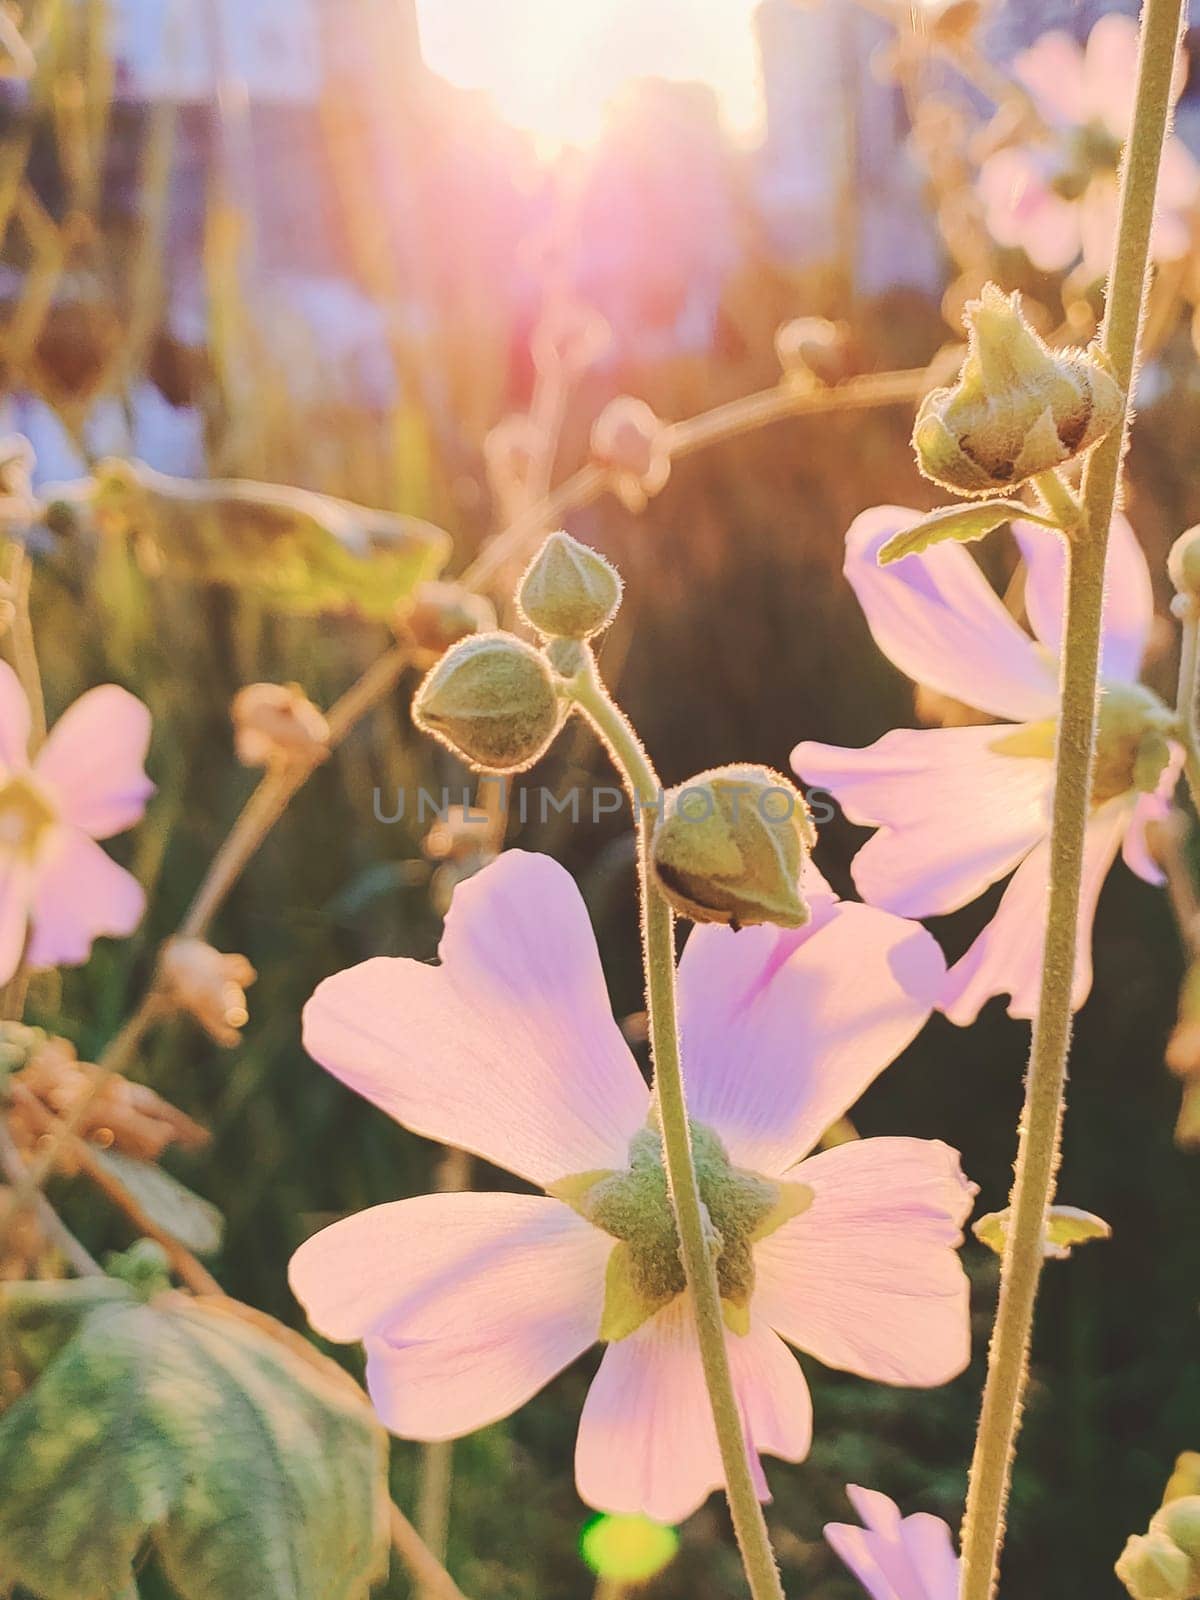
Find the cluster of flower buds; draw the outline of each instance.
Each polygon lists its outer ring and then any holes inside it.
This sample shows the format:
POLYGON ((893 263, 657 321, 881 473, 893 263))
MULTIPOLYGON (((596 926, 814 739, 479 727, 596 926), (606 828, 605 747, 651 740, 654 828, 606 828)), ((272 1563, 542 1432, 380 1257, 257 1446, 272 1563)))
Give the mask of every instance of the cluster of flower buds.
POLYGON ((246 766, 270 768, 299 762, 309 766, 327 759, 330 746, 330 730, 325 717, 296 684, 255 683, 244 687, 235 695, 231 707, 237 758, 246 766))
POLYGON ((249 1018, 245 990, 256 980, 257 972, 245 956, 233 953, 222 953, 200 938, 176 937, 166 943, 159 958, 158 981, 163 998, 176 1009, 190 1014, 219 1045, 232 1048, 239 1042, 241 1029, 249 1018))
POLYGON ((1006 295, 991 282, 966 308, 968 351, 956 384, 931 391, 919 407, 912 440, 923 475, 960 495, 984 496, 1007 491, 1035 476, 1060 467, 1085 453, 1123 421, 1126 399, 1097 349, 1050 349, 1022 317, 1019 294, 1006 295))
POLYGON ((1116 1573, 1134 1600, 1196 1600, 1200 1595, 1200 1493, 1191 1493, 1167 1500, 1155 1515, 1146 1534, 1131 1536, 1116 1565, 1116 1573))
POLYGON ((646 401, 630 396, 620 396, 607 403, 593 425, 590 447, 594 462, 608 471, 614 492, 628 510, 637 513, 664 488, 670 476, 671 458, 664 425, 646 401))

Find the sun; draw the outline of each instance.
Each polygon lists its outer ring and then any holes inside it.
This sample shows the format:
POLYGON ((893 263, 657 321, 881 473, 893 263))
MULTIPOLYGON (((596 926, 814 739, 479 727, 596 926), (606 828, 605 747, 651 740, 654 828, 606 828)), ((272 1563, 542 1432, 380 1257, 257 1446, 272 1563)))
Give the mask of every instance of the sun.
POLYGON ((760 120, 760 92, 752 20, 757 0, 531 0, 417 0, 423 54, 430 68, 459 86, 486 91, 504 119, 552 147, 593 143, 603 128, 607 107, 633 79, 653 76, 708 83, 716 92, 724 121, 734 134, 750 136, 760 120))

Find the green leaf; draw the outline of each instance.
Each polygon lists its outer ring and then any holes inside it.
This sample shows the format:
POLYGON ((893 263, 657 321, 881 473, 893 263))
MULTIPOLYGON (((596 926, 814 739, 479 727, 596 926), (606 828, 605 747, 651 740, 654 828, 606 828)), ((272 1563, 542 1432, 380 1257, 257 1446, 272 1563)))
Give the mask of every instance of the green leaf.
POLYGON ((95 1154, 100 1163, 109 1168, 135 1197, 152 1220, 171 1234, 195 1254, 213 1255, 221 1246, 224 1230, 224 1217, 218 1208, 188 1188, 156 1164, 131 1157, 115 1150, 96 1150, 95 1154))
POLYGON ((1050 528, 1059 527, 1053 519, 1017 500, 1001 499, 942 507, 930 513, 912 526, 897 533, 882 546, 878 554, 878 564, 884 566, 936 544, 951 540, 962 543, 977 540, 1009 521, 1019 520, 1050 528))
MULTIPOLYGON (((1073 1247, 1095 1240, 1110 1238, 1112 1230, 1109 1224, 1097 1215, 1074 1207, 1054 1205, 1048 1210, 1043 1249, 1045 1259, 1067 1259, 1073 1247)), ((983 1215, 972 1226, 976 1237, 999 1255, 1003 1255, 1011 1213, 1009 1207, 1001 1211, 983 1215)))
POLYGON ((179 1600, 359 1600, 385 1570, 387 1551, 386 1438, 362 1394, 344 1373, 289 1330, 231 1301, 192 1298, 170 1290, 144 1302, 126 1285, 110 1280, 9 1286, 0 1293, 0 1326, 19 1329, 62 1321, 69 1335, 32 1386, 0 1419, 0 1573, 46 1600, 102 1600, 130 1585, 137 1557, 149 1545, 179 1600))
POLYGON ((294 614, 352 613, 385 621, 418 584, 439 572, 449 556, 450 540, 443 530, 418 519, 372 509, 300 488, 241 480, 190 480, 163 475, 140 463, 112 460, 98 465, 90 505, 102 533, 125 535, 143 567, 193 581, 234 586, 272 608, 294 614))

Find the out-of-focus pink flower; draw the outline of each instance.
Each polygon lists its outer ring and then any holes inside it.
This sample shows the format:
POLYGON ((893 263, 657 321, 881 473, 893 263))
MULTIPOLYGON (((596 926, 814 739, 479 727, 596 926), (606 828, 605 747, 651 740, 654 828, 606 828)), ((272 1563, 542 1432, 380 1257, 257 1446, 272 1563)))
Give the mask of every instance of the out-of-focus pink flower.
POLYGON ((138 924, 144 907, 143 891, 137 881, 95 843, 125 830, 139 820, 153 788, 142 769, 151 731, 148 709, 123 689, 111 684, 88 691, 61 716, 32 765, 29 758, 30 712, 26 696, 12 668, 0 662, 0 983, 9 980, 24 957, 33 969, 86 961, 94 938, 103 935, 128 936, 138 924))
MULTIPOLYGON (((1095 24, 1084 48, 1063 31, 1048 32, 1017 57, 1012 66, 1050 130, 1050 140, 1001 148, 984 161, 978 179, 987 228, 1000 245, 1023 248, 1034 266, 1046 271, 1063 271, 1081 257, 1091 277, 1104 276, 1110 263, 1117 221, 1117 162, 1131 125, 1136 78, 1137 23, 1127 15, 1107 14, 1095 24)), ((1200 168, 1182 141, 1172 135, 1164 145, 1150 253, 1159 262, 1181 259, 1192 248, 1192 213, 1200 193, 1200 168)), ((1181 93, 1187 65, 1180 55, 1173 92, 1181 93)))
POLYGON ((953 1547, 950 1530, 942 1519, 922 1512, 902 1518, 894 1502, 881 1493, 852 1485, 847 1486, 847 1495, 864 1526, 831 1522, 824 1529, 826 1540, 874 1600, 957 1600, 959 1581, 959 1561, 953 1547))
MULTIPOLYGON (((611 1012, 585 907, 568 875, 548 857, 511 851, 457 888, 436 967, 401 959, 375 959, 323 982, 305 1010, 305 1047, 334 1074, 415 1132, 463 1147, 550 1193, 442 1193, 386 1204, 334 1224, 299 1247, 289 1279, 316 1328, 331 1339, 365 1343, 368 1387, 381 1418, 394 1433, 427 1440, 458 1436, 510 1414, 600 1337, 616 1252, 631 1246, 554 1195, 579 1193, 600 1175, 649 1184, 667 1205, 657 1154, 649 1093, 611 1012), (631 1147, 644 1158, 638 1175, 630 1173, 631 1147)), ((942 956, 925 931, 870 907, 839 903, 817 876, 805 886, 815 917, 803 930, 695 928, 679 967, 685 1076, 710 1216, 729 1189, 807 1201, 754 1232, 728 1221, 718 1266, 725 1292, 735 1245, 746 1248, 734 1274, 748 1295, 725 1335, 757 1480, 766 1498, 760 1454, 800 1460, 810 1448, 809 1390, 785 1340, 833 1366, 896 1385, 940 1385, 962 1370, 969 1353, 967 1283, 955 1253, 973 1192, 948 1146, 914 1138, 856 1140, 803 1159, 828 1128, 921 1028, 942 981, 942 956)), ((598 1508, 679 1521, 724 1481, 686 1292, 665 1210, 667 1248, 639 1261, 668 1283, 658 1305, 624 1334, 613 1333, 582 1412, 575 1465, 580 1496, 598 1508)))
MULTIPOLYGON (((936 916, 962 907, 1009 873, 1014 873, 994 918, 950 973, 939 1006, 958 1024, 970 1023, 993 994, 1011 995, 1010 1014, 1028 1019, 1037 1007, 1048 886, 1049 818, 1062 620, 1064 547, 1044 529, 1017 527, 1027 566, 1025 604, 1036 637, 1030 637, 1006 610, 963 545, 945 543, 886 567, 877 565, 878 550, 889 537, 919 519, 919 513, 887 505, 861 514, 848 531, 845 569, 881 650, 912 679, 1011 724, 893 731, 862 751, 805 741, 793 751, 792 765, 808 784, 829 789, 853 822, 879 828, 853 861, 853 879, 866 900, 904 916, 936 916)), ((1151 884, 1164 880, 1146 842, 1146 824, 1166 816, 1183 757, 1176 745, 1159 746, 1170 757, 1153 792, 1139 792, 1133 774, 1142 740, 1160 738, 1167 710, 1136 682, 1154 614, 1146 559, 1127 521, 1118 515, 1112 525, 1105 610, 1102 714, 1095 796, 1086 836, 1081 924, 1073 1002, 1081 1006, 1091 986, 1091 928, 1099 892, 1119 849, 1132 870, 1151 884)))

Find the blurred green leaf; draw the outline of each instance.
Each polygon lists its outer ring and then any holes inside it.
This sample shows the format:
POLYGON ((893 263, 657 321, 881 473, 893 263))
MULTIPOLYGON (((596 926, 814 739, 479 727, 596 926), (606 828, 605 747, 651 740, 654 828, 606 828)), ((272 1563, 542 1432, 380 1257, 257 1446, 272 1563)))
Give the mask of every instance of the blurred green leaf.
POLYGON ((416 518, 375 510, 301 488, 241 480, 193 480, 166 476, 140 463, 113 459, 99 464, 86 504, 103 534, 125 535, 144 570, 233 587, 273 608, 295 614, 353 613, 386 621, 417 584, 438 574, 448 557, 451 543, 442 529, 416 518))
POLYGON ((115 1150, 95 1150, 96 1158, 113 1172, 140 1203, 150 1218, 197 1255, 212 1255, 221 1247, 224 1230, 224 1219, 219 1209, 192 1191, 155 1163, 137 1159, 115 1150))
POLYGON ((234 1302, 163 1292, 145 1302, 127 1285, 110 1279, 8 1286, 0 1294, 0 1324, 29 1350, 53 1346, 45 1333, 60 1322, 67 1335, 31 1387, 0 1419, 0 1476, 7 1488, 0 1506, 0 1573, 48 1600, 100 1600, 129 1585, 141 1547, 150 1542, 166 1577, 183 1600, 359 1600, 384 1571, 387 1550, 386 1439, 363 1397, 347 1376, 295 1334, 234 1302))
MULTIPOLYGON (((1112 1231, 1110 1225, 1097 1215, 1074 1207, 1055 1205, 1047 1213, 1044 1247, 1045 1259, 1066 1259, 1074 1246, 1095 1240, 1109 1240, 1112 1231)), ((1011 1215, 1009 1207, 1001 1211, 983 1215, 972 1226, 976 1237, 999 1255, 1003 1254, 1011 1215)))
POLYGON ((943 507, 930 513, 912 526, 897 533, 882 546, 878 554, 878 565, 886 566, 909 555, 922 552, 933 545, 951 540, 962 543, 976 541, 1008 521, 1019 520, 1050 528, 1058 527, 1053 520, 1017 500, 1000 499, 943 507))

